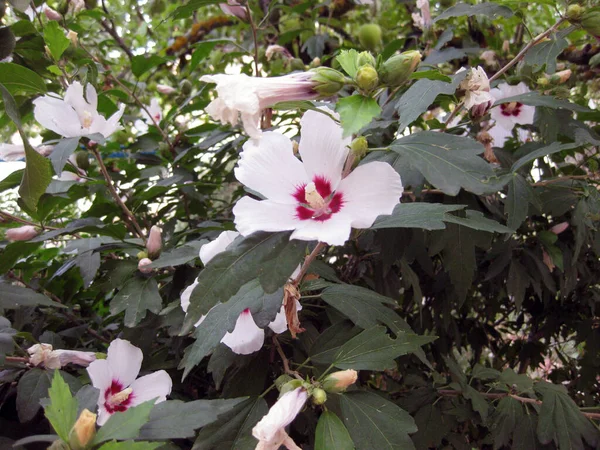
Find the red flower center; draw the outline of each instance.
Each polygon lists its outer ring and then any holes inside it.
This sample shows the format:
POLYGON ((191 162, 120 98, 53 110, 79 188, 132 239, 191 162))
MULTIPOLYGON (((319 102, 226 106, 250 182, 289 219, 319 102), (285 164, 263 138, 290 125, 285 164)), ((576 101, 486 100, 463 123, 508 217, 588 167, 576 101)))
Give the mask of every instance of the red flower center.
POLYGON ((315 176, 312 183, 299 185, 293 195, 298 203, 296 210, 296 216, 301 220, 314 220, 323 222, 330 218, 342 208, 344 202, 342 193, 332 191, 331 183, 325 177, 319 176, 315 176))
POLYGON ((119 412, 123 412, 127 410, 133 399, 134 395, 131 391, 128 392, 119 381, 112 380, 111 386, 105 390, 104 395, 105 400, 104 407, 110 413, 119 412))
POLYGON ((519 102, 510 102, 508 103, 504 103, 500 105, 502 115, 509 117, 512 116, 517 116, 520 114, 523 104, 519 102))

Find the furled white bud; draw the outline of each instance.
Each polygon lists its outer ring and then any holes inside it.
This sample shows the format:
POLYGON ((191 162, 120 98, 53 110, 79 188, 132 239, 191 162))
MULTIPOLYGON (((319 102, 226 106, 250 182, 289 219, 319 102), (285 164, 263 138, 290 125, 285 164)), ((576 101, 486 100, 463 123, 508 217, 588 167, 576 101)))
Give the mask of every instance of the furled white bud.
POLYGON ((169 95, 174 93, 178 91, 174 88, 170 86, 162 84, 157 84, 156 89, 159 93, 166 95, 169 95))
POLYGON ((38 235, 39 233, 35 227, 30 225, 26 225, 21 227, 9 229, 6 232, 6 238, 10 241, 26 241, 31 239, 38 235))
POLYGON ((156 226, 152 226, 149 235, 146 245, 147 252, 150 259, 156 259, 160 255, 162 247, 162 239, 161 235, 162 231, 160 227, 156 226))
POLYGON ((152 260, 148 258, 144 258, 139 261, 138 266, 138 270, 143 273, 148 274, 146 273, 150 273, 154 270, 150 267, 146 267, 151 264, 152 260))

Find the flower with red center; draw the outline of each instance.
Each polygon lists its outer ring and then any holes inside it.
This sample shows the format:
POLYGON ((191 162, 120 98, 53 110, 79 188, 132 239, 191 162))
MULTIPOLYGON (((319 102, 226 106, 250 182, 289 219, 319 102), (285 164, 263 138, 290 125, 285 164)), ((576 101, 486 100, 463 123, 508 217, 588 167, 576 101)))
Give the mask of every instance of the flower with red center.
POLYGON ((158 371, 136 379, 140 371, 143 358, 142 351, 126 340, 116 339, 109 346, 106 359, 98 360, 91 363, 87 370, 94 387, 100 390, 98 401, 98 425, 103 425, 113 413, 125 411, 129 408, 154 399, 158 403, 166 400, 166 396, 170 394, 172 387, 172 381, 169 375, 163 370, 158 371))
MULTIPOLYGON (((494 141, 494 146, 498 147, 502 147, 508 138, 512 136, 512 131, 515 125, 519 124, 523 125, 528 124, 533 124, 535 111, 535 107, 526 105, 519 102, 509 102, 494 106, 491 110, 491 118, 495 121, 495 125, 488 131, 494 141)), ((506 83, 502 83, 490 91, 496 102, 506 98, 524 94, 530 92, 526 84, 522 82, 515 86, 511 86, 506 83)), ((522 133, 518 133, 523 139, 522 133)))
POLYGON ((252 190, 264 196, 265 200, 256 200, 248 196, 239 200, 233 209, 236 227, 242 235, 246 236, 258 231, 277 231, 294 230, 291 239, 316 240, 333 245, 343 245, 349 237, 352 228, 369 228, 379 215, 390 214, 398 203, 403 191, 400 176, 389 164, 382 162, 371 162, 359 166, 342 180, 342 173, 349 151, 350 138, 342 138, 342 128, 328 115, 314 111, 307 111, 301 121, 301 135, 299 150, 302 161, 295 156, 291 139, 276 132, 265 132, 260 142, 252 141, 246 142, 235 174, 238 180, 252 190))

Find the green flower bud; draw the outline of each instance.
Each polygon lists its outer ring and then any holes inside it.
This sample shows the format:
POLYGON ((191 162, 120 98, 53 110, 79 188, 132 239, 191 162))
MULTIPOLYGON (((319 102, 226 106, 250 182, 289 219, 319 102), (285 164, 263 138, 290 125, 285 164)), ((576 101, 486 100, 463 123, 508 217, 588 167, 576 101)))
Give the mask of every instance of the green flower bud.
POLYGON ((318 57, 316 57, 310 62, 309 67, 310 69, 317 68, 321 66, 321 59, 318 57))
POLYGON ((376 61, 375 57, 369 52, 365 51, 359 54, 357 60, 357 66, 360 67, 366 65, 371 65, 372 67, 376 67, 376 61))
POLYGON ((305 69, 305 65, 303 61, 298 58, 294 58, 290 60, 290 68, 293 72, 295 70, 304 71, 305 69))
POLYGON ((286 393, 294 390, 300 387, 305 385, 305 382, 302 380, 294 379, 292 380, 287 382, 281 386, 280 391, 280 395, 282 395, 286 393))
POLYGON ((584 30, 594 37, 600 38, 600 6, 583 11, 580 18, 580 23, 584 30))
POLYGON ((326 392, 322 389, 318 388, 315 388, 312 393, 312 400, 313 404, 317 405, 321 405, 325 403, 327 400, 327 396, 326 392))
POLYGON ((376 88, 379 83, 379 78, 376 70, 370 65, 366 65, 359 68, 356 75, 355 80, 359 88, 363 90, 368 92, 376 88))
POLYGON ((566 14, 566 18, 571 22, 575 22, 579 20, 584 10, 579 4, 571 4, 567 9, 566 14))
POLYGON ((359 28, 358 32, 358 36, 361 46, 369 50, 376 50, 382 43, 382 31, 379 25, 375 24, 365 24, 359 28))
POLYGON ((182 80, 179 86, 182 93, 182 94, 187 95, 191 94, 192 90, 192 85, 190 81, 186 79, 185 79, 183 80, 182 80))
POLYGON ((317 82, 317 85, 313 88, 316 92, 325 97, 335 95, 339 90, 343 88, 347 81, 346 77, 339 71, 326 67, 320 67, 309 71, 314 74, 312 77, 312 81, 317 82))
POLYGON ((145 258, 148 258, 148 253, 145 251, 139 251, 137 255, 138 260, 141 260, 145 258))
POLYGON ((363 158, 366 154, 368 150, 368 144, 367 140, 364 136, 360 136, 354 139, 350 145, 350 148, 356 159, 359 160, 363 158))
POLYGON ((77 167, 78 167, 83 170, 88 170, 90 165, 89 160, 88 154, 89 153, 81 151, 83 152, 77 152, 75 156, 76 162, 77 167))
POLYGON ((421 54, 417 51, 408 51, 389 58, 382 66, 379 73, 381 79, 387 86, 397 86, 402 84, 408 80, 421 61, 421 54))
POLYGON ((537 84, 541 86, 547 86, 550 84, 550 80, 548 78, 544 77, 541 77, 537 79, 537 84))
POLYGON ((68 444, 67 444, 63 441, 59 439, 59 440, 54 441, 48 448, 48 450, 71 450, 68 444))

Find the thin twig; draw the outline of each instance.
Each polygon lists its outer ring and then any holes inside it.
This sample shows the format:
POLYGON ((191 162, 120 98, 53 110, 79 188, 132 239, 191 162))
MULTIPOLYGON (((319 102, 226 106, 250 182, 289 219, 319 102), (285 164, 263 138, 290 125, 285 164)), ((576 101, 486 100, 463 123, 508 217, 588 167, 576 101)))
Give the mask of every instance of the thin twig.
POLYGON ((97 161, 98 161, 99 167, 106 181, 107 186, 111 194, 116 202, 120 207, 124 213, 127 218, 134 228, 137 235, 141 238, 145 246, 146 240, 145 235, 142 230, 138 223, 133 214, 121 199, 106 168, 104 164, 101 156, 96 148, 93 148, 92 151, 97 161))
POLYGON ((285 355, 276 335, 274 335, 272 339, 276 349, 280 357, 281 357, 285 374, 292 375, 298 379, 303 380, 302 376, 296 371, 290 369, 289 365, 289 361, 285 355))
POLYGON ((245 5, 248 17, 249 23, 251 27, 254 44, 254 63, 255 67, 256 77, 260 77, 258 62, 259 58, 258 43, 256 28, 249 5, 248 0, 245 5))
POLYGON ((310 265, 316 258, 321 251, 326 245, 325 243, 319 242, 308 256, 307 255, 303 263, 299 273, 296 277, 292 282, 293 286, 298 286, 302 279, 306 273, 310 265))
POLYGON ((25 357, 15 357, 7 356, 4 358, 6 362, 17 363, 23 363, 27 364, 29 362, 29 358, 25 357))
POLYGON ((33 226, 40 227, 43 229, 54 230, 59 228, 53 227, 45 226, 26 220, 5 212, 1 211, 0 212, 0 218, 3 218, 14 222, 21 223, 25 225, 29 225, 33 226))

